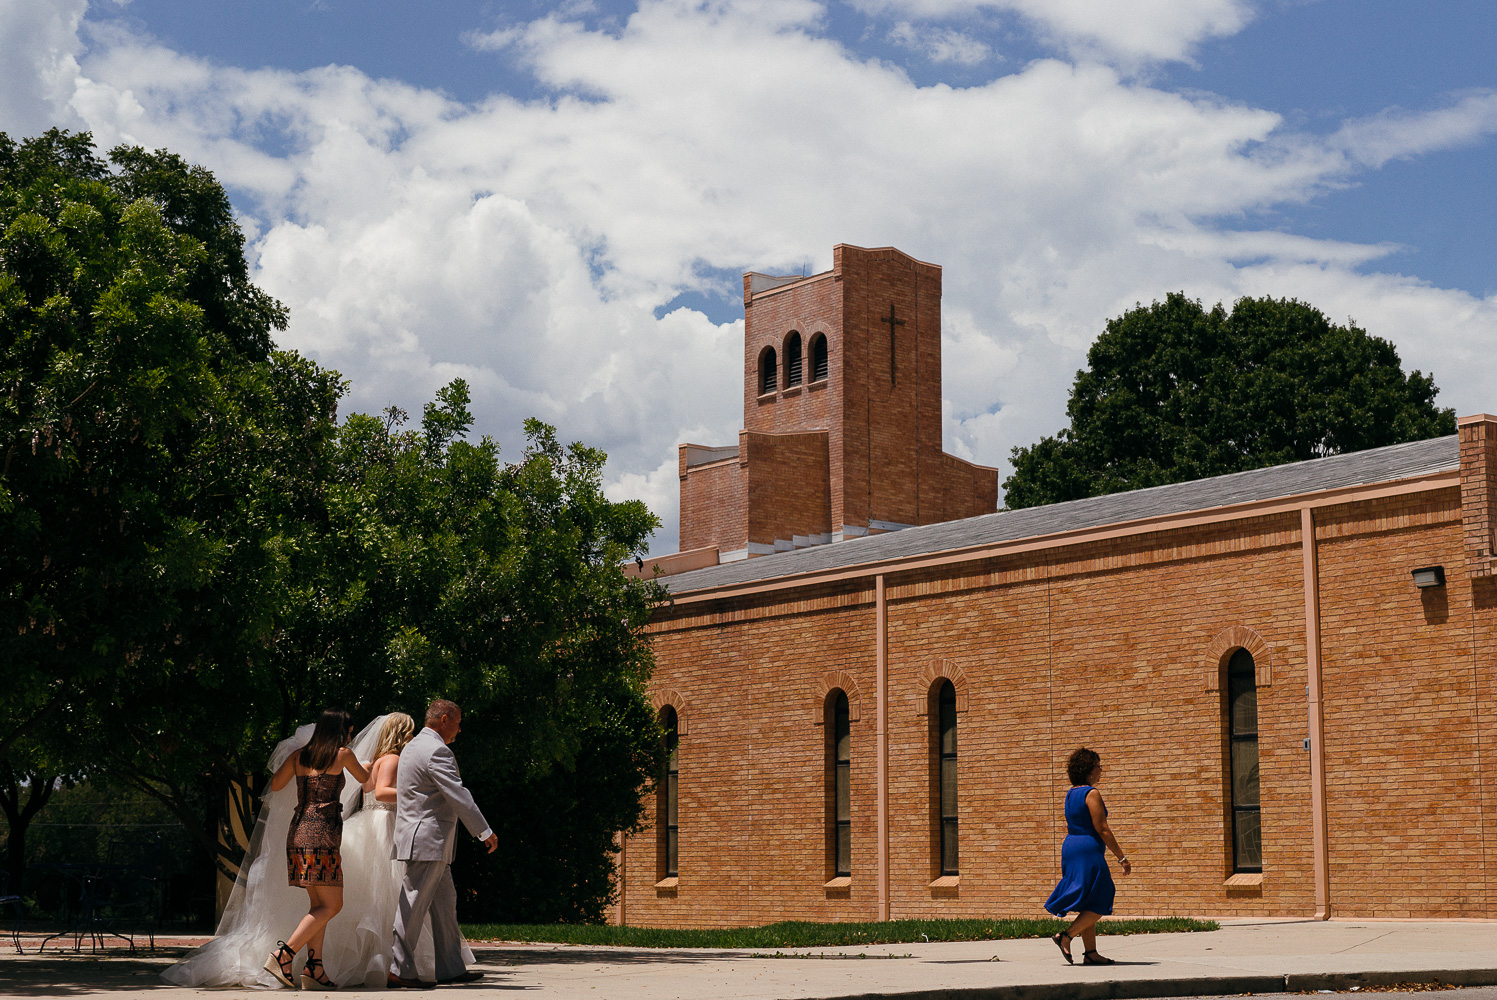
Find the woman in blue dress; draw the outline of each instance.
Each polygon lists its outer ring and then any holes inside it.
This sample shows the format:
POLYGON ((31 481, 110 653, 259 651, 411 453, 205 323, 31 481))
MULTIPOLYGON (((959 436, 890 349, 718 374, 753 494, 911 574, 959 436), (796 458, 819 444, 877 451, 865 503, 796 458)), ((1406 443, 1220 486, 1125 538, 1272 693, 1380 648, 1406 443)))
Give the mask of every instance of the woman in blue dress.
POLYGON ((1102 770, 1099 754, 1080 747, 1068 759, 1067 770, 1072 787, 1065 798, 1064 812, 1067 823, 1067 834, 1062 847, 1062 877, 1045 904, 1046 909, 1059 917, 1073 911, 1079 914, 1067 930, 1052 937, 1069 964, 1074 960, 1069 946, 1076 937, 1083 939, 1084 951, 1083 965, 1114 965, 1114 960, 1101 956, 1096 949, 1096 925, 1101 916, 1112 913, 1115 890, 1104 847, 1111 850, 1119 860, 1124 876, 1130 873, 1131 865, 1118 843, 1108 823, 1106 807, 1096 786, 1101 780, 1102 770))

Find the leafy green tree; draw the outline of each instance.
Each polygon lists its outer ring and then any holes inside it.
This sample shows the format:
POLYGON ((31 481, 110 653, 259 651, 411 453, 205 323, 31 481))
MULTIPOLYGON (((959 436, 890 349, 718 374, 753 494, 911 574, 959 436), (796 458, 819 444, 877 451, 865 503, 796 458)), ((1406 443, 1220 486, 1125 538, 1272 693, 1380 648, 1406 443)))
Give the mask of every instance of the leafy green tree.
POLYGON ((263 648, 274 629, 275 561, 265 514, 316 487, 315 468, 333 431, 341 380, 293 354, 271 352, 271 331, 285 326, 284 309, 249 281, 241 235, 224 191, 208 172, 169 153, 119 147, 104 162, 87 136, 54 131, 19 143, 0 133, 0 578, 0 663, 0 757, 16 772, 31 773, 18 748, 43 742, 56 752, 62 770, 106 767, 127 757, 168 759, 180 781, 166 797, 208 848, 220 839, 200 821, 207 785, 240 770, 292 713, 277 695, 261 699, 263 648), (121 712, 155 696, 154 730, 144 737, 121 712))
POLYGON ((18 144, 0 135, 0 663, 0 756, 16 773, 11 798, 20 800, 33 742, 57 748, 56 774, 82 767, 169 809, 225 874, 234 874, 241 852, 232 830, 254 817, 269 747, 327 704, 344 704, 363 719, 398 708, 418 717, 434 695, 463 703, 469 726, 460 753, 506 841, 505 863, 466 854, 469 914, 597 920, 611 895, 613 833, 635 827, 658 764, 657 729, 643 690, 652 665, 645 627, 662 590, 620 572, 658 523, 640 502, 611 503, 601 494, 602 453, 582 445, 560 446, 551 427, 531 422, 522 460, 504 466, 492 440, 469 441, 468 387, 457 381, 439 391, 414 428, 400 411, 335 419, 345 387, 338 375, 271 346, 285 310, 251 284, 226 194, 208 173, 169 154, 120 147, 99 160, 87 136, 54 131, 18 144))
POLYGON ((1454 411, 1436 407, 1434 379, 1417 371, 1405 374, 1393 344, 1354 325, 1334 325, 1319 310, 1293 299, 1242 298, 1229 313, 1219 304, 1208 311, 1182 293, 1171 293, 1164 302, 1136 308, 1111 321, 1088 353, 1089 369, 1078 371, 1067 408, 1071 426, 1030 446, 1012 449, 1014 472, 1004 483, 1008 508, 1028 507, 1229 473, 1455 433, 1454 411))
POLYGON ((119 686, 94 702, 113 706, 117 718, 96 728, 95 745, 111 776, 168 803, 229 872, 238 859, 223 834, 235 811, 252 816, 268 746, 329 703, 345 705, 361 720, 399 709, 419 718, 432 697, 449 696, 464 706, 465 730, 458 751, 469 783, 485 803, 504 844, 500 856, 463 852, 464 911, 472 916, 599 919, 612 891, 614 832, 639 827, 643 796, 657 771, 657 731, 644 690, 652 662, 644 628, 661 593, 657 585, 624 577, 619 563, 642 547, 657 521, 639 502, 613 503, 601 494, 602 453, 577 444, 563 449, 545 424, 529 423, 530 447, 518 464, 504 466, 491 439, 469 442, 468 388, 460 380, 440 390, 415 429, 393 408, 380 417, 352 414, 323 444, 316 466, 282 484, 263 483, 252 493, 250 522, 263 526, 245 575, 267 583, 249 603, 266 617, 259 641, 244 646, 252 665, 168 670, 157 683, 119 686), (234 787, 240 796, 203 820, 204 782, 217 786, 217 803, 234 787))
POLYGON ((98 679, 133 675, 177 645, 185 612, 223 558, 226 544, 210 530, 218 510, 233 504, 199 473, 223 458, 225 445, 238 430, 236 395, 252 386, 267 358, 271 329, 285 326, 284 310, 249 281, 239 232, 224 193, 208 173, 171 155, 121 147, 111 154, 113 169, 95 155, 89 135, 53 131, 20 144, 0 133, 0 581, 0 659, 7 673, 0 689, 0 758, 98 679))
POLYGON ((448 696, 463 705, 465 730, 457 749, 464 772, 501 839, 501 852, 490 857, 463 841, 457 861, 465 916, 491 919, 600 920, 613 891, 614 833, 640 826, 643 796, 658 769, 658 732, 644 689, 653 662, 644 629, 662 593, 657 585, 623 576, 619 563, 642 548, 657 522, 641 502, 610 502, 601 491, 602 452, 579 444, 561 446, 550 426, 527 422, 528 446, 518 463, 501 465, 494 442, 463 439, 471 422, 466 385, 458 381, 441 390, 424 411, 419 429, 405 429, 403 414, 388 410, 384 419, 352 416, 339 433, 339 487, 332 491, 330 535, 353 542, 319 564, 358 565, 359 588, 304 615, 308 647, 332 648, 310 638, 324 627, 338 635, 345 702, 359 702, 366 715, 400 707, 418 718, 431 697, 448 696))
POLYGON ((202 529, 222 547, 211 573, 182 605, 170 646, 144 654, 134 670, 102 674, 83 687, 84 699, 64 712, 61 720, 76 751, 118 784, 165 804, 224 874, 234 876, 243 850, 234 828, 250 830, 267 777, 262 768, 272 746, 315 712, 320 680, 295 659, 299 652, 287 641, 288 609, 308 587, 314 594, 337 574, 315 566, 327 549, 326 489, 333 468, 334 416, 343 385, 337 376, 294 354, 276 352, 254 371, 254 389, 236 392, 235 432, 195 469, 199 491, 218 499, 202 529))

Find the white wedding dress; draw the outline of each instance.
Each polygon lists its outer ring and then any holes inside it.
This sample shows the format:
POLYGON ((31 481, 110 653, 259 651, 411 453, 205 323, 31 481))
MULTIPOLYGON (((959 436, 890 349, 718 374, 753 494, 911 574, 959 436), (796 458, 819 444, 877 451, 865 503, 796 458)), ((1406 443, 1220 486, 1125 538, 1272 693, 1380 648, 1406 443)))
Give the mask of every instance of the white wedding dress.
MULTIPOLYGON (((262 966, 279 941, 291 934, 309 907, 306 891, 287 884, 284 844, 296 804, 296 785, 292 783, 265 796, 237 879, 213 940, 193 951, 162 973, 165 980, 181 986, 230 986, 271 989, 282 985, 262 966)), ((405 865, 392 859, 394 807, 378 802, 349 776, 342 794, 344 820, 341 849, 345 906, 327 925, 322 959, 328 977, 341 986, 383 987, 389 967, 397 899, 405 865)), ((383 715, 366 726, 350 744, 357 758, 369 766, 384 719, 383 715)), ((276 747, 269 764, 271 773, 310 739, 313 727, 309 723, 276 747)), ((428 982, 435 978, 435 960, 428 921, 417 948, 418 976, 428 982)), ((465 941, 462 947, 465 964, 473 964, 474 956, 465 941)), ((304 948, 295 962, 298 977, 306 956, 304 948)))

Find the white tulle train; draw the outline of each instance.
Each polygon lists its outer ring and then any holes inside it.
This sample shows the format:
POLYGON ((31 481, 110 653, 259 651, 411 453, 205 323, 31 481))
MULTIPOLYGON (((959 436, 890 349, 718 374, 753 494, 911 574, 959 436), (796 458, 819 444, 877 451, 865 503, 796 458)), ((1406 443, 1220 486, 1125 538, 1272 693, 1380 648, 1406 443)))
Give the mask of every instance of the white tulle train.
MULTIPOLYGON (((288 885, 284 846, 296 802, 295 783, 266 796, 237 879, 213 940, 193 951, 162 973, 165 980, 181 986, 231 986, 272 989, 282 985, 262 967, 277 942, 291 934, 308 909, 307 892, 288 885)), ((343 795, 344 824, 341 851, 344 880, 344 907, 327 925, 322 959, 328 977, 342 986, 383 986, 390 961, 396 904, 404 865, 392 859, 394 812, 361 793, 358 783, 348 780, 343 795)), ((370 764, 384 717, 379 717, 363 729, 350 745, 360 761, 370 764)), ((310 739, 313 727, 308 724, 277 746, 269 764, 271 772, 310 739)), ((430 982, 436 973, 429 921, 417 947, 418 976, 430 982)), ((472 953, 465 941, 462 948, 465 964, 473 964, 472 953)), ((298 975, 305 958, 305 949, 296 960, 298 975)))

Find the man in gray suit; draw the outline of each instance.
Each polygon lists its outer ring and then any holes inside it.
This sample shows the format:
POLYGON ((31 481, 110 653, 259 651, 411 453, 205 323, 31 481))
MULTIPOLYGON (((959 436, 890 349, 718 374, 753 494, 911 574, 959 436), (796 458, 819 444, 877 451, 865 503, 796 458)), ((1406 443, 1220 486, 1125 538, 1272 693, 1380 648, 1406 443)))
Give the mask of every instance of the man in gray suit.
POLYGON ((450 744, 461 730, 461 709, 453 702, 439 698, 427 708, 424 727, 402 750, 397 767, 394 857, 405 862, 405 873, 400 894, 388 982, 391 987, 420 987, 428 985, 417 980, 415 951, 424 920, 430 914, 438 983, 457 983, 481 980, 483 973, 465 970, 461 952, 461 937, 455 912, 456 894, 450 871, 459 819, 492 853, 497 847, 497 839, 463 783, 450 744))

